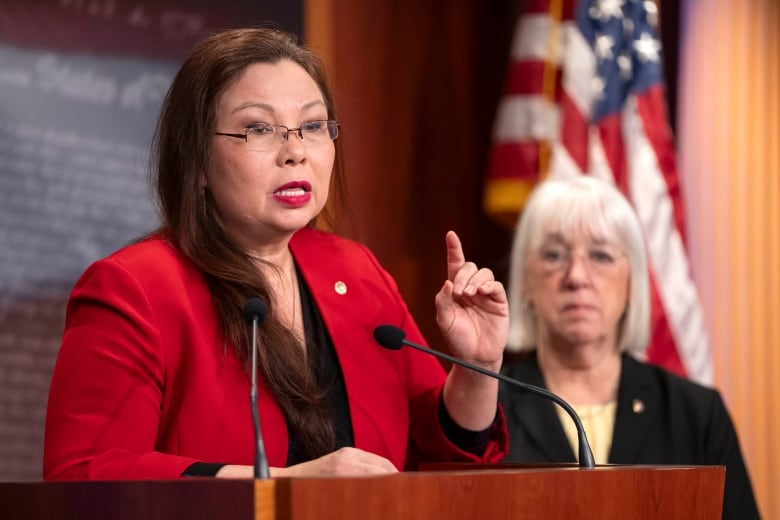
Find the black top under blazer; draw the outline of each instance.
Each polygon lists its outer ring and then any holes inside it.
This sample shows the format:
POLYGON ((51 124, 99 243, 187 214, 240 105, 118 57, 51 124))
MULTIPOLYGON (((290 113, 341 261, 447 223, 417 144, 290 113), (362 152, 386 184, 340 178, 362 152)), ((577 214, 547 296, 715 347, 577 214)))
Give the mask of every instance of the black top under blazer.
MULTIPOLYGON (((717 391, 679 377, 657 366, 641 362, 623 353, 617 407, 612 443, 607 462, 614 464, 723 465, 726 469, 723 518, 751 519, 759 516, 748 474, 741 453, 735 429, 721 397, 717 391)), ((575 462, 576 458, 559 420, 553 402, 526 392, 521 388, 501 382, 500 397, 506 416, 510 437, 510 450, 504 462, 542 463, 553 462, 575 462)), ((547 388, 534 351, 515 360, 507 362, 502 370, 505 375, 525 383, 547 388)))

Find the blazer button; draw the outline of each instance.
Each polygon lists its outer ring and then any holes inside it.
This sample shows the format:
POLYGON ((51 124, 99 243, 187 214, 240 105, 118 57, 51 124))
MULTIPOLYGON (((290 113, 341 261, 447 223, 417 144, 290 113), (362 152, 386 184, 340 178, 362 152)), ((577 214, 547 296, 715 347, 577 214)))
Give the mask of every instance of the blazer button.
POLYGON ((633 399, 632 404, 632 409, 635 414, 639 414, 643 413, 645 409, 645 405, 643 401, 639 399, 633 399))
POLYGON ((334 289, 337 294, 342 295, 346 294, 347 292, 347 287, 345 283, 341 281, 337 281, 334 285, 334 289))

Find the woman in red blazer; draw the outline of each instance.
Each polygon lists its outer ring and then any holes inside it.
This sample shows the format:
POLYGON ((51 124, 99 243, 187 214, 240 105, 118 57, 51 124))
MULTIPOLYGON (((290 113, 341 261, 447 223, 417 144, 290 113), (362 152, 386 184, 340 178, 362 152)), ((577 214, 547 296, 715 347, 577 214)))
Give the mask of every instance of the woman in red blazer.
MULTIPOLYGON (((91 265, 76 284, 67 308, 66 326, 51 385, 47 414, 43 472, 46 479, 104 479, 171 478, 187 475, 251 478, 255 446, 249 399, 250 334, 241 312, 248 297, 262 297, 270 309, 259 333, 259 413, 272 476, 381 473, 414 468, 419 461, 499 461, 507 452, 507 434, 494 380, 456 367, 447 374, 433 357, 413 350, 385 351, 373 341, 373 328, 384 323, 399 326, 412 341, 424 342, 391 277, 364 246, 316 229, 317 220, 326 217, 329 190, 343 194, 343 176, 337 159, 339 125, 320 60, 285 33, 266 29, 239 29, 216 34, 199 45, 179 70, 164 103, 155 141, 156 183, 163 224, 158 232, 91 265)), ((492 370, 499 370, 508 324, 507 296, 490 271, 465 261, 458 237, 450 231, 446 238, 447 279, 436 297, 437 322, 454 355, 492 370)))

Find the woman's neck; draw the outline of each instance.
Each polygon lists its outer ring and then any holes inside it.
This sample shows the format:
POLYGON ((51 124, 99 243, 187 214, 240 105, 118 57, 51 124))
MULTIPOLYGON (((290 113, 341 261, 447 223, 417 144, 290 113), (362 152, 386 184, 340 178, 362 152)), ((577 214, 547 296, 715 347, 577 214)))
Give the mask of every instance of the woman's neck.
POLYGON ((262 271, 268 283, 273 301, 272 306, 277 318, 289 331, 300 339, 304 337, 302 311, 295 262, 291 252, 288 247, 278 250, 266 250, 264 256, 260 257, 254 256, 257 267, 262 271))
POLYGON ((556 346, 541 344, 537 348, 538 361, 547 386, 552 391, 574 405, 583 405, 606 404, 616 399, 621 369, 621 357, 616 345, 603 345, 556 346))

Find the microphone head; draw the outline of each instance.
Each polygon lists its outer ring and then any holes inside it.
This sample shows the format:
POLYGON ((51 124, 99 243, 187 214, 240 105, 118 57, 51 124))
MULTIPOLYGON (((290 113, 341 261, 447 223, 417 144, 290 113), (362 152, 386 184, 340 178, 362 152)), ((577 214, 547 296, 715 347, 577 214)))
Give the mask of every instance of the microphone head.
POLYGON ((243 317, 250 325, 254 319, 257 318, 258 326, 264 322, 268 312, 268 307, 266 302, 263 298, 257 297, 251 297, 246 302, 243 308, 243 317))
POLYGON ((397 350, 402 349, 405 336, 404 331, 397 327, 390 325, 380 325, 374 329, 373 334, 375 340, 383 347, 388 349, 397 350))

